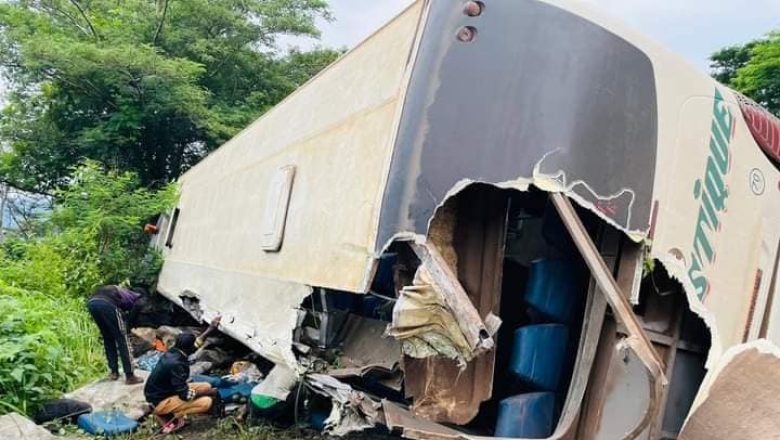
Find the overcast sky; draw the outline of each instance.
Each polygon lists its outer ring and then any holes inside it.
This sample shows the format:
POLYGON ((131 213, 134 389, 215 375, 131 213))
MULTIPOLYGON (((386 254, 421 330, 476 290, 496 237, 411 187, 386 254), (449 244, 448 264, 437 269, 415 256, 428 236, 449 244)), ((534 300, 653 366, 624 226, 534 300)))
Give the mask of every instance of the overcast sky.
MULTIPOLYGON (((709 55, 722 47, 741 43, 760 37, 773 29, 780 29, 780 0, 581 0, 595 5, 609 14, 621 19, 648 36, 664 44, 703 70, 707 71, 709 55)), ((323 36, 321 44, 327 46, 352 47, 408 5, 412 0, 329 0, 336 21, 322 24, 323 36)))

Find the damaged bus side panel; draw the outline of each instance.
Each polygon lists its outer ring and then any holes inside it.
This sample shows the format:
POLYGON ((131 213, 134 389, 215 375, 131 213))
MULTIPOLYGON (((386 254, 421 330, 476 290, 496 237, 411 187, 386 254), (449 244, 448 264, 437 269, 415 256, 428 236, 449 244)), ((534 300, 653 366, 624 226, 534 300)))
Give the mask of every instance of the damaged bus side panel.
MULTIPOLYGON (((314 392, 334 402, 327 430, 339 434, 380 424, 411 439, 524 438, 589 439, 728 438, 741 431, 762 439, 774 425, 723 401, 749 399, 744 390, 775 388, 767 368, 778 368, 780 227, 780 173, 767 127, 780 127, 780 121, 620 24, 570 0, 492 0, 483 2, 420 0, 182 177, 180 202, 157 241, 166 258, 158 289, 202 320, 223 313, 223 329, 269 360, 297 369, 314 392), (755 372, 755 382, 746 381, 742 372, 755 372)), ((770 393, 757 393, 764 408, 773 408, 770 393)))

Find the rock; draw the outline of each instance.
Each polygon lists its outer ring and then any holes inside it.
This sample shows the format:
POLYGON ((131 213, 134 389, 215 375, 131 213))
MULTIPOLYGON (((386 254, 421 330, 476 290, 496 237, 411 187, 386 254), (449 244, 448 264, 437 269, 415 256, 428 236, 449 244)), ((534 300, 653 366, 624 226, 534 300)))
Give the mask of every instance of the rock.
MULTIPOLYGON (((150 405, 146 401, 143 391, 143 384, 129 386, 121 379, 116 381, 102 380, 91 384, 65 395, 65 398, 77 400, 91 404, 95 411, 108 411, 115 410, 123 413, 135 420, 140 419, 151 411, 150 405)), ((135 375, 146 379, 150 373, 141 370, 136 370, 135 375)))
POLYGON ((7 440, 54 440, 55 438, 49 431, 42 427, 37 425, 30 420, 16 413, 11 413, 0 417, 0 439, 7 440))

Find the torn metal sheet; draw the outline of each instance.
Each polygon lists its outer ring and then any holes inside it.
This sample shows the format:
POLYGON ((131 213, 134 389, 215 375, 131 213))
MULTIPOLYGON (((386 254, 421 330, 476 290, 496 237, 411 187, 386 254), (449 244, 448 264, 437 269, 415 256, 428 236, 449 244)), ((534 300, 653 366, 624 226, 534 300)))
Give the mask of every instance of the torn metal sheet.
POLYGON ((440 294, 447 306, 453 314, 459 327, 467 340, 474 355, 477 355, 494 347, 494 342, 492 338, 500 325, 500 319, 488 311, 486 320, 490 322, 493 332, 491 333, 472 300, 460 282, 457 275, 433 244, 422 245, 410 244, 421 262, 422 277, 432 285, 440 294))
MULTIPOLYGON (((380 367, 391 371, 400 364, 401 349, 398 341, 385 335, 388 322, 367 318, 352 316, 346 326, 345 331, 347 335, 342 345, 341 355, 339 359, 340 368, 361 368, 380 367)), ((334 374, 332 369, 329 374, 334 374)))
POLYGON ((421 245, 412 242, 411 246, 421 261, 412 286, 404 287, 393 311, 393 321, 388 330, 388 334, 402 341, 403 352, 409 356, 420 359, 438 355, 454 360, 463 368, 470 361, 483 352, 492 349, 494 345, 493 337, 500 326, 500 319, 490 311, 484 321, 447 261, 433 244, 421 245))
POLYGON ((203 311, 200 305, 200 299, 196 293, 188 289, 185 289, 180 296, 182 307, 189 313, 198 321, 203 320, 203 311))
POLYGON ((373 400, 364 393, 355 390, 350 386, 330 376, 321 374, 309 374, 305 378, 306 383, 313 392, 331 399, 333 406, 331 413, 325 422, 325 432, 331 435, 340 437, 356 431, 360 431, 374 427, 378 423, 385 423, 380 411, 381 407, 379 402, 373 400))
POLYGON ((249 274, 225 271, 171 261, 167 261, 161 274, 158 289, 162 294, 175 303, 183 306, 181 294, 186 291, 192 296, 194 291, 201 300, 197 303, 201 320, 210 321, 218 315, 222 316, 219 330, 241 342, 254 351, 274 362, 284 364, 291 368, 298 368, 298 362, 292 351, 293 333, 298 317, 298 309, 303 300, 312 293, 312 289, 305 285, 263 279, 249 274), (269 294, 258 294, 265 291, 269 294))
POLYGON ((461 438, 462 433, 434 422, 428 421, 414 417, 408 410, 402 408, 396 404, 386 400, 381 403, 386 425, 389 430, 400 430, 404 438, 426 438, 431 440, 442 439, 456 439, 461 438))
POLYGON ((715 378, 704 400, 689 418, 679 438, 683 440, 725 440, 738 439, 753 440, 776 439, 780 438, 780 379, 780 350, 774 345, 763 339, 753 343, 737 346, 724 356, 724 361, 718 366, 715 378))
POLYGON ((401 390, 403 377, 400 370, 401 354, 401 344, 394 338, 385 335, 387 322, 353 316, 346 326, 346 335, 341 353, 338 359, 338 368, 328 369, 327 374, 336 378, 358 377, 369 378, 397 391, 401 390))
MULTIPOLYGON (((484 317, 484 325, 491 336, 497 330, 501 320, 490 318, 499 314, 500 310, 504 249, 506 238, 508 201, 505 195, 497 192, 486 186, 477 186, 466 188, 454 201, 458 206, 457 217, 444 216, 444 221, 438 216, 433 221, 430 245, 447 250, 443 253, 448 256, 446 265, 455 264, 451 271, 457 273, 457 278, 451 282, 460 285, 467 295, 468 303, 477 309, 478 317, 484 317)), ((463 368, 454 361, 440 356, 417 359, 407 356, 404 360, 406 395, 413 399, 412 414, 431 421, 465 424, 472 420, 478 413, 482 403, 492 398, 496 350, 488 350, 475 358, 463 368)), ((445 205, 443 213, 449 212, 445 205)))

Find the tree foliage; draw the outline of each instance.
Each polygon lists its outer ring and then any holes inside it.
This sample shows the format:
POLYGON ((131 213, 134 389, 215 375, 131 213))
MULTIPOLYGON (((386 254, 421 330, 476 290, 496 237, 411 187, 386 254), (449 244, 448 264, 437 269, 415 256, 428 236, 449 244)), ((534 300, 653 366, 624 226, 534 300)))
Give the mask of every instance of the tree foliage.
POLYGON ((175 178, 210 151, 221 144, 339 55, 337 51, 321 49, 306 53, 280 54, 276 44, 280 34, 318 36, 315 19, 328 16, 326 0, 81 0, 14 0, 0 4, 0 59, 11 87, 0 121, 0 137, 10 149, 0 157, 0 178, 24 189, 47 191, 64 185, 70 168, 85 158, 96 160, 105 167, 135 171, 143 184, 160 185, 175 178))
POLYGON ((55 193, 53 210, 42 213, 27 230, 34 231, 32 236, 15 238, 7 237, 0 255, 0 278, 12 286, 42 292, 59 292, 74 296, 82 296, 101 284, 129 282, 135 284, 150 284, 154 282, 160 263, 160 256, 148 245, 149 237, 143 233, 143 225, 159 214, 171 209, 177 197, 175 185, 170 184, 157 192, 140 187, 136 175, 128 172, 104 172, 95 162, 87 162, 73 171, 69 178, 69 184, 55 193))
POLYGON ((780 32, 774 32, 764 39, 751 42, 744 45, 725 48, 712 55, 711 64, 713 76, 719 81, 729 86, 751 98, 775 114, 780 116, 780 32))

